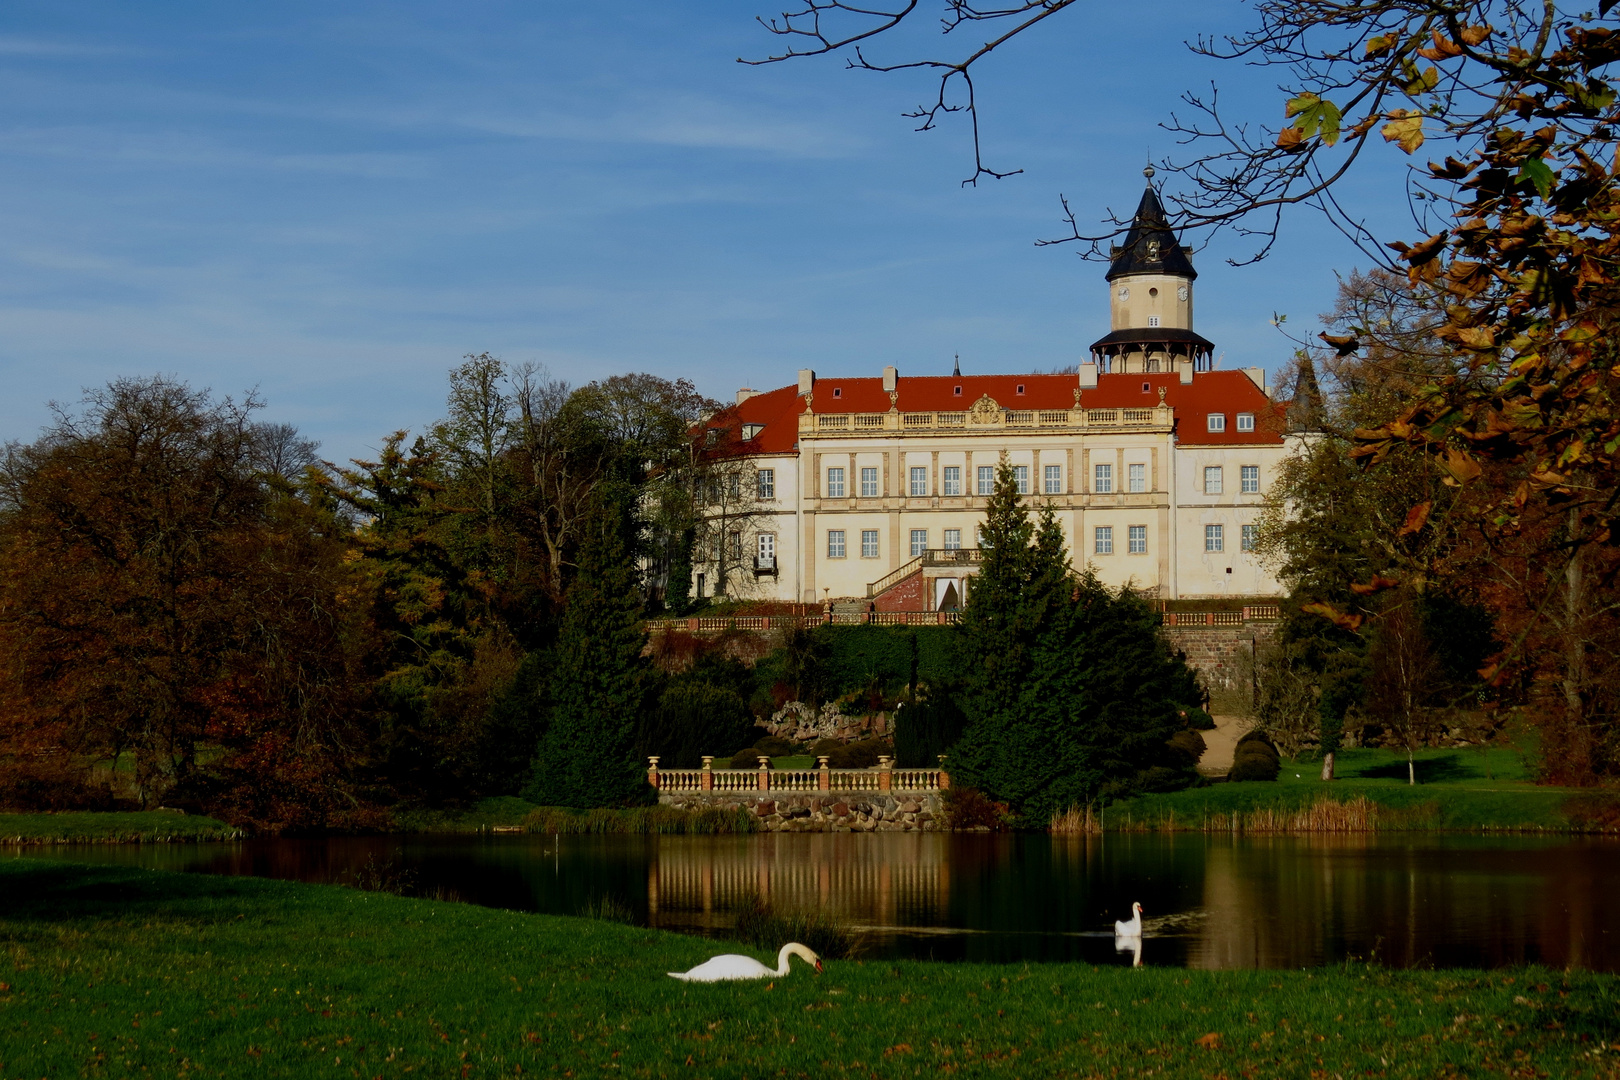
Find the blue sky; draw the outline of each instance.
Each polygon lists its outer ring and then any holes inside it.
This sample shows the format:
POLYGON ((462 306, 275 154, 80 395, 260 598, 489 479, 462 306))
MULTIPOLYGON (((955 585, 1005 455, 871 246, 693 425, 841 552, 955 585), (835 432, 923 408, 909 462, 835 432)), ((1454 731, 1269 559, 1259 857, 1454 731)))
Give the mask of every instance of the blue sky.
MULTIPOLYGON (((1101 267, 1032 241, 1057 233, 1060 192, 1085 220, 1135 206, 1145 158, 1172 148, 1160 129, 1182 91, 1220 81, 1224 98, 1256 119, 1277 120, 1281 100, 1265 73, 1191 58, 1181 43, 1195 34, 1245 26, 1251 10, 1225 0, 1152 0, 1069 9, 1041 39, 1016 45, 978 76, 990 163, 1026 169, 1020 177, 962 188, 971 157, 962 124, 919 135, 900 114, 929 94, 926 80, 846 71, 831 59, 756 68, 734 62, 773 45, 752 20, 783 0, 580 3, 145 3, 12 0, 0 18, 0 439, 32 439, 49 416, 45 405, 117 376, 167 372, 223 393, 258 388, 269 418, 297 423, 334 460, 366 455, 389 430, 420 427, 440 414, 447 370, 468 352, 542 363, 574 384, 632 369, 690 378, 714 396, 790 383, 801 366, 827 374, 946 373, 959 352, 965 372, 1029 371, 1071 363, 1108 327, 1101 267)), ((1280 310, 1294 327, 1330 306, 1338 272, 1363 262, 1342 238, 1302 210, 1266 263, 1233 269, 1221 260, 1247 250, 1227 240, 1198 253, 1197 325, 1229 366, 1277 366, 1289 349, 1267 321, 1280 310)), ((1389 211, 1403 161, 1388 151, 1345 198, 1364 214, 1389 211)), ((1385 235, 1411 232, 1391 216, 1385 235)))

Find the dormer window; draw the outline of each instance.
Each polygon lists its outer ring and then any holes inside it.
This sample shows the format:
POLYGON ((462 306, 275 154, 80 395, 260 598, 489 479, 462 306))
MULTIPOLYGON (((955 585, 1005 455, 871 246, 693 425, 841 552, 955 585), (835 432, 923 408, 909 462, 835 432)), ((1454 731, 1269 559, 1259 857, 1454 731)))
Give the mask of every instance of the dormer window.
POLYGON ((753 440, 765 426, 758 424, 744 424, 742 428, 743 440, 753 440))
POLYGON ((954 396, 961 396, 962 392, 962 387, 959 385, 955 386, 953 392, 954 396))
POLYGON ((1253 413, 1238 413, 1236 419, 1236 429, 1240 432, 1251 432, 1255 430, 1255 419, 1253 413))
POLYGON ((1225 415, 1220 413, 1207 414, 1207 431, 1213 433, 1224 432, 1226 427, 1225 419, 1225 415))
POLYGON ((1146 381, 1142 382, 1142 392, 1147 393, 1151 393, 1151 383, 1146 381))
POLYGON ((1025 384, 1018 384, 1016 387, 1016 395, 1025 395, 1025 384))
POLYGON ((841 398, 841 388, 834 388, 833 393, 833 398, 841 398))

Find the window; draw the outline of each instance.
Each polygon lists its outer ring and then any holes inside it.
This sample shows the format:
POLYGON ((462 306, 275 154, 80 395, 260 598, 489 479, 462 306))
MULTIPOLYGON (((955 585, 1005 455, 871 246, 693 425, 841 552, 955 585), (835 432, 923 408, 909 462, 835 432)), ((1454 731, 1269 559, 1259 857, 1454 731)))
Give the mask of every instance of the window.
POLYGON ((1259 466, 1241 466, 1240 471, 1241 492, 1245 494, 1259 494, 1259 466))
POLYGON ((731 531, 729 534, 729 557, 732 562, 740 561, 742 557, 742 542, 741 533, 737 531, 731 531))
POLYGON ((833 393, 833 398, 841 398, 841 388, 834 388, 833 393))
POLYGON ((922 556, 927 552, 927 529, 912 529, 910 533, 910 555, 914 558, 922 556))
POLYGON ((740 498, 740 475, 732 475, 727 478, 727 490, 729 498, 734 501, 740 498))
POLYGON ((1128 554, 1146 554, 1147 548, 1147 527, 1143 525, 1133 525, 1128 527, 1128 554))
POLYGON ((1155 328, 1160 326, 1160 316, 1154 315, 1150 315, 1148 318, 1148 326, 1151 328, 1155 328))
POLYGON ((943 496, 962 496, 962 489, 961 466, 946 466, 943 470, 943 496))
POLYGON ((1236 417, 1236 430, 1240 432, 1251 432, 1255 430, 1255 419, 1253 413, 1239 413, 1236 417))
POLYGON ((860 497, 865 498, 874 498, 878 496, 878 469, 874 467, 862 467, 860 471, 860 497))
POLYGON ((1252 552, 1256 549, 1259 529, 1258 525, 1246 524, 1241 527, 1241 551, 1252 552))
POLYGON ((961 546, 961 529, 945 529, 943 532, 943 541, 944 549, 948 551, 960 550, 961 546))
POLYGON ((1094 529, 1094 554, 1105 555, 1113 553, 1113 528, 1109 526, 1099 526, 1094 529))
POLYGON ((1204 467, 1203 473, 1204 477, 1203 484, 1204 493, 1208 495, 1217 495, 1222 494, 1223 483, 1222 472, 1222 467, 1218 466, 1204 467))
POLYGON ((1061 465, 1047 465, 1043 467, 1044 479, 1044 494, 1060 494, 1062 490, 1062 482, 1061 465))
POLYGON ((977 470, 977 494, 981 496, 987 496, 993 493, 995 468, 991 466, 979 466, 977 470))
POLYGON ((742 425, 742 436, 745 441, 754 439, 758 434, 763 429, 764 425, 750 423, 742 425))
POLYGON ((844 558, 846 554, 844 530, 829 530, 827 534, 827 557, 832 558, 844 558))
POLYGON ((984 527, 981 525, 975 527, 975 539, 976 547, 983 549, 988 547, 985 538, 984 527))
POLYGON ((1025 384, 1017 384, 1016 389, 1016 395, 1025 395, 1025 384))
POLYGON ((758 536, 757 541, 758 557, 757 564, 761 569, 775 568, 776 538, 775 534, 764 533, 758 536))
POLYGON ((909 471, 909 494, 913 497, 925 497, 929 494, 928 487, 928 469, 924 467, 911 467, 909 471))
POLYGON ((1219 524, 1210 524, 1205 526, 1205 546, 1204 550, 1208 553, 1218 553, 1224 551, 1224 526, 1219 524))
POLYGON ((759 499, 774 499, 774 469, 768 468, 757 470, 757 494, 759 499))
POLYGON ((1094 493, 1113 493, 1113 473, 1111 464, 1096 464, 1094 468, 1094 493))
POLYGON ((1146 476, 1147 468, 1146 463, 1128 464, 1128 490, 1133 493, 1140 493, 1147 491, 1147 480, 1146 476))
POLYGON ((1207 414, 1207 431, 1213 433, 1225 431, 1225 415, 1220 413, 1214 413, 1212 414, 1207 414))
POLYGON ((827 486, 826 495, 830 498, 843 498, 845 494, 845 470, 841 467, 833 467, 827 469, 827 486))
POLYGON ((1017 490, 1020 495, 1025 495, 1029 494, 1029 467, 1024 465, 1014 465, 1013 470, 1017 490))
POLYGON ((879 531, 875 529, 861 530, 861 558, 878 558, 879 531))

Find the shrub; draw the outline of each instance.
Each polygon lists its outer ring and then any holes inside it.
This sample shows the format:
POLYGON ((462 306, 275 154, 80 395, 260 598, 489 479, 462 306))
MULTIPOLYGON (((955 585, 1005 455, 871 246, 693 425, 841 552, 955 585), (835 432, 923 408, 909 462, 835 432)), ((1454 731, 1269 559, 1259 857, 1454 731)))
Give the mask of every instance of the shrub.
POLYGON ((1267 781, 1275 781, 1280 771, 1280 762, 1275 756, 1262 753, 1249 753, 1238 755, 1228 775, 1228 782, 1267 781))
POLYGON ((1213 717, 1204 709, 1197 707, 1188 707, 1180 711, 1189 728, 1198 731, 1212 730, 1216 726, 1213 717))
POLYGON ((830 755, 829 765, 833 768, 844 769, 870 768, 877 765, 880 755, 892 755, 892 746, 884 739, 870 738, 842 745, 830 755))
POLYGON ((754 748, 757 752, 773 758, 790 754, 795 750, 794 744, 782 736, 768 735, 761 738, 754 744, 754 748))
POLYGON ((734 753, 729 765, 733 769, 757 769, 759 765, 759 758, 763 752, 753 747, 746 747, 734 753))
POLYGON ((1205 739, 1194 730, 1183 730, 1172 736, 1166 743, 1173 759, 1185 768, 1195 767, 1206 750, 1205 739))
POLYGON ((816 742, 811 748, 810 753, 817 756, 825 755, 830 756, 841 750, 845 743, 841 740, 833 738, 824 738, 816 742))
POLYGON ((755 731, 753 719, 741 697, 729 687, 685 680, 672 683, 660 696, 643 740, 645 753, 662 755, 662 765, 667 768, 697 768, 703 755, 722 752, 724 745, 736 745, 755 731))
POLYGON ((1277 756, 1277 749, 1275 744, 1269 736, 1259 729, 1252 729, 1239 739, 1236 746, 1239 753, 1244 746, 1258 745, 1268 749, 1273 757, 1277 756))
POLYGON ((1199 778, 1191 768, 1174 768, 1163 766, 1153 766, 1141 772, 1138 776, 1138 786, 1143 793, 1160 793, 1183 790, 1196 784, 1199 778))
POLYGON ((1010 828, 1012 817, 1007 804, 992 801, 976 788, 953 788, 946 791, 943 796, 944 809, 950 828, 956 831, 984 828, 994 831, 1010 828))

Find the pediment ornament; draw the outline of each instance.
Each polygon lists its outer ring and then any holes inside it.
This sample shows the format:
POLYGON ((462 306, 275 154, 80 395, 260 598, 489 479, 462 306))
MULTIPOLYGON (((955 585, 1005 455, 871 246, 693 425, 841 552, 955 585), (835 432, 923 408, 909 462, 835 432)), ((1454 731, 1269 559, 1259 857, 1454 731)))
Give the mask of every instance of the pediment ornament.
POLYGON ((990 395, 986 394, 973 403, 968 412, 969 423, 979 425, 997 424, 1002 422, 1003 409, 990 395))

